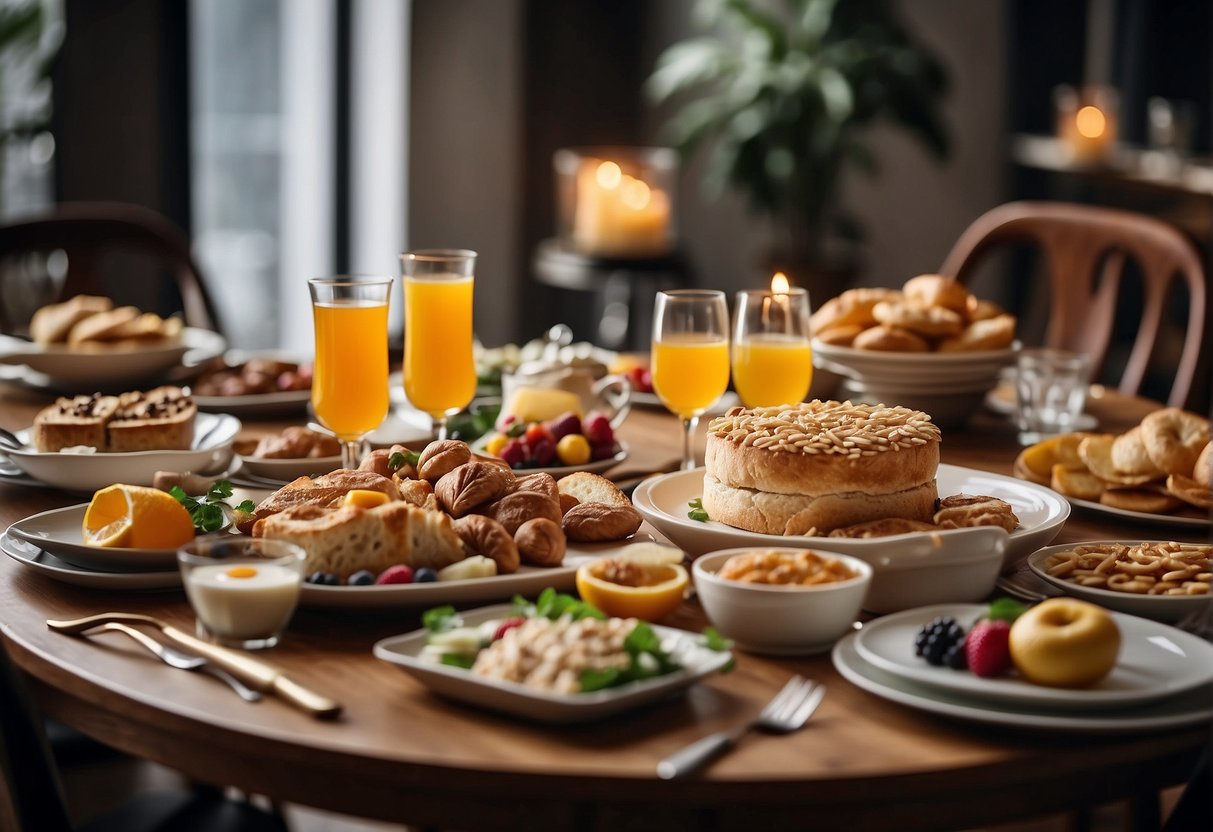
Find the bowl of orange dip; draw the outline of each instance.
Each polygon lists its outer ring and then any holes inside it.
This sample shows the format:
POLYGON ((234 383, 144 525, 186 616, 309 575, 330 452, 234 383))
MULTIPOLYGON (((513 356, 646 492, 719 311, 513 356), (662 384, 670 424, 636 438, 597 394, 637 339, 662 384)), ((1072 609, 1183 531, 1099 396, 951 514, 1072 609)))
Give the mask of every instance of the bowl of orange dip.
POLYGON ((712 625, 744 651, 780 655, 799 655, 823 652, 850 629, 860 610, 872 579, 872 567, 864 561, 839 553, 798 548, 747 547, 707 553, 694 561, 693 576, 697 594, 712 625))

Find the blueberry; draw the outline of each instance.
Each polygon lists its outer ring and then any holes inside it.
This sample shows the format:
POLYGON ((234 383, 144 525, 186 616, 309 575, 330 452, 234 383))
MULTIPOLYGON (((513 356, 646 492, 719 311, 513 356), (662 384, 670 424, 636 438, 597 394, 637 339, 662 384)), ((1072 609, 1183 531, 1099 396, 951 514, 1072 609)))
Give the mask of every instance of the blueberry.
POLYGON ((334 586, 339 584, 339 579, 335 574, 322 571, 316 571, 307 577, 307 582, 312 584, 324 586, 334 586))
POLYGON ((376 575, 372 572, 368 570, 359 570, 348 577, 347 584, 351 586, 361 586, 374 585, 376 581, 376 575))
POLYGON ((424 567, 416 570, 414 576, 414 582, 419 583, 436 582, 438 578, 436 571, 430 568, 424 567))

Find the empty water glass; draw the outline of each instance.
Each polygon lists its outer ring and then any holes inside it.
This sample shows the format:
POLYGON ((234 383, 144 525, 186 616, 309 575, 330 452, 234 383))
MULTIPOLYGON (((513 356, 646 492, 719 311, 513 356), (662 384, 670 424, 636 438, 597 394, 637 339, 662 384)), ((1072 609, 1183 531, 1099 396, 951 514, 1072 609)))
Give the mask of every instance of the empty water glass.
POLYGON ((1018 355, 1016 384, 1017 398, 1017 423, 1019 430, 1019 441, 1023 444, 1032 444, 1050 436, 1073 431, 1085 405, 1090 362, 1086 355, 1061 350, 1042 348, 1025 350, 1018 355))

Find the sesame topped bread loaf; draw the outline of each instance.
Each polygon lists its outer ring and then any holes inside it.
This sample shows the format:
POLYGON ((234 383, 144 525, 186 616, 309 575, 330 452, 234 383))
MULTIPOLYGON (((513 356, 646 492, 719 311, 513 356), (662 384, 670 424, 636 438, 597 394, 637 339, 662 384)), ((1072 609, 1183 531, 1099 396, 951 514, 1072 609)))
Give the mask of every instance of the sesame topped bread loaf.
POLYGON ((705 462, 703 506, 712 519, 750 531, 781 535, 825 534, 833 529, 867 521, 894 517, 930 523, 937 497, 935 477, 939 462, 940 431, 927 414, 902 407, 814 401, 792 407, 736 408, 709 423, 705 462))

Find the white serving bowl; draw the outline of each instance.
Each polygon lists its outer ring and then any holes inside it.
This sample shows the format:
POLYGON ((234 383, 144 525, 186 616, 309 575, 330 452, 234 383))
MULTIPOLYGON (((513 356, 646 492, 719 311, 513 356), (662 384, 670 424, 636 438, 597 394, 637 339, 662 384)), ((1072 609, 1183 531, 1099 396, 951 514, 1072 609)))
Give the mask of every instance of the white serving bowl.
POLYGON ((980 407, 987 392, 998 385, 1001 370, 1014 362, 1020 344, 1001 350, 953 353, 909 353, 867 350, 831 345, 813 340, 814 365, 841 374, 844 378, 841 395, 859 401, 905 406, 928 413, 937 424, 947 427, 962 424, 970 414, 980 407))
MULTIPOLYGON (((966 529, 964 538, 947 538, 948 532, 927 534, 917 542, 926 541, 932 548, 901 549, 900 556, 882 557, 877 549, 871 550, 876 559, 870 559, 875 575, 862 608, 870 612, 882 614, 933 604, 983 601, 993 591, 1003 565, 1003 554, 1008 542, 1008 534, 999 527, 985 526, 966 529)), ((869 542, 888 540, 893 548, 899 543, 892 538, 876 538, 869 542)))
POLYGON ((738 647, 751 652, 784 655, 799 655, 825 651, 850 630, 862 606, 873 576, 873 568, 862 560, 833 552, 816 550, 821 556, 839 560, 857 575, 853 578, 820 585, 765 585, 722 579, 716 574, 731 556, 756 551, 773 551, 793 554, 804 550, 761 547, 744 547, 705 554, 694 561, 693 574, 697 594, 710 621, 722 635, 733 640, 738 647))

